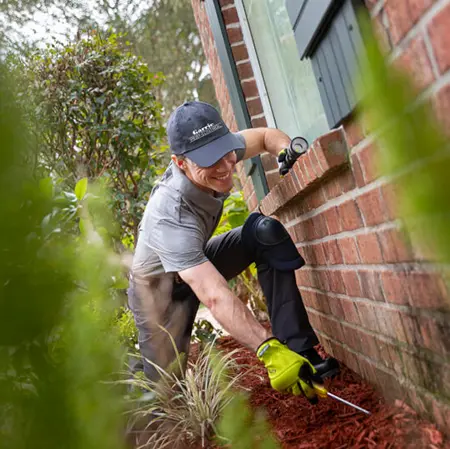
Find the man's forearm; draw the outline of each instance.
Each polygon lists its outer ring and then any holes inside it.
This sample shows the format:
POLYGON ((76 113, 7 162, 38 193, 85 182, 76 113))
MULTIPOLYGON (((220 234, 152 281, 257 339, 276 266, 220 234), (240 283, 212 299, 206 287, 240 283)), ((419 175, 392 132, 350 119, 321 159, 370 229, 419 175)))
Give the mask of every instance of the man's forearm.
POLYGON ((290 137, 280 130, 273 128, 253 128, 251 129, 241 131, 241 133, 244 137, 246 141, 246 149, 244 159, 248 159, 263 153, 267 152, 276 157, 277 157, 279 153, 290 145, 290 137))
POLYGON ((280 152, 281 151, 289 146, 291 140, 289 136, 283 132, 277 129, 271 128, 267 128, 264 137, 264 149, 273 156, 277 157, 280 152))
POLYGON ((214 300, 210 302, 210 309, 213 316, 222 326, 227 332, 242 344, 255 351, 263 341, 272 336, 255 318, 250 311, 240 299, 230 290, 226 287, 222 287, 217 292, 214 300))
POLYGON ((217 270, 209 260, 200 265, 179 272, 180 277, 190 286, 201 302, 209 308, 214 317, 222 326, 226 331, 244 345, 254 350, 256 350, 262 342, 271 336, 271 335, 255 318, 250 311, 229 288, 226 280, 217 270))

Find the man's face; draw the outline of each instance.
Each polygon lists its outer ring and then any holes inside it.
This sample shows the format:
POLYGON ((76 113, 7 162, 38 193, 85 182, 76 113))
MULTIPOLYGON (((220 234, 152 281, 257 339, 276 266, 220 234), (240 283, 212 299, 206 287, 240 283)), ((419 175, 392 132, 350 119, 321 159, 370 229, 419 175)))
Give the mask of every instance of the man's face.
POLYGON ((226 155, 213 166, 205 168, 200 167, 190 160, 185 158, 183 161, 178 160, 174 155, 172 158, 178 167, 183 169, 186 175, 196 186, 205 191, 209 192, 213 191, 221 193, 226 193, 230 191, 233 186, 233 173, 236 163, 237 158, 235 152, 233 151, 226 155))

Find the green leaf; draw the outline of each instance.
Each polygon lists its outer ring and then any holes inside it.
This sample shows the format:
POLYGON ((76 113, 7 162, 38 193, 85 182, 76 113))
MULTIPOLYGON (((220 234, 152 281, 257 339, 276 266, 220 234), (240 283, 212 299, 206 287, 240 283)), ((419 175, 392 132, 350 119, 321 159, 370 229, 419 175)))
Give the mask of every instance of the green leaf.
POLYGON ((87 190, 88 182, 88 180, 85 176, 85 178, 80 179, 77 183, 74 191, 77 198, 80 202, 83 199, 86 194, 87 190))
POLYGON ((79 222, 79 227, 81 234, 86 235, 86 224, 84 220, 82 219, 80 219, 79 222))
POLYGON ((39 182, 39 187, 41 191, 46 197, 51 198, 53 197, 53 183, 51 177, 47 177, 42 179, 39 182))

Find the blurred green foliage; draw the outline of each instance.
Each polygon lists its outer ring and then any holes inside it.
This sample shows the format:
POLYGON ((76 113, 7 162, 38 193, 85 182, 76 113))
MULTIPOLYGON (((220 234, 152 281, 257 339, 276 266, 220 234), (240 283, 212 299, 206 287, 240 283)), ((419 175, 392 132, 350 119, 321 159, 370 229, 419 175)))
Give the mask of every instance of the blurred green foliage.
POLYGON ((124 347, 128 349, 130 354, 137 353, 138 337, 138 331, 136 327, 133 315, 130 309, 122 306, 117 310, 115 319, 113 325, 117 326, 120 341, 124 347))
POLYGON ((114 384, 108 382, 121 367, 123 354, 115 331, 108 325, 114 313, 110 292, 115 286, 122 287, 119 264, 96 228, 95 222, 105 221, 105 229, 112 220, 102 207, 103 195, 88 187, 85 179, 75 185, 73 191, 59 191, 50 178, 38 178, 30 161, 39 157, 27 136, 28 129, 12 93, 13 89, 5 68, 0 66, 0 138, 2 145, 0 156, 0 303, 0 448, 16 449, 25 448, 122 448, 121 390, 114 384), (74 232, 80 221, 84 220, 84 232, 74 232))
POLYGON ((261 410, 252 410, 247 397, 243 392, 235 392, 231 401, 226 407, 217 427, 217 441, 225 447, 230 447, 234 449, 276 449, 280 447, 271 432, 270 427, 266 421, 264 412, 261 410))
POLYGON ((363 83, 361 112, 370 131, 374 132, 381 156, 381 172, 389 177, 395 188, 399 212, 411 234, 419 238, 423 247, 431 249, 437 259, 447 263, 450 262, 450 203, 449 199, 450 185, 450 163, 449 142, 428 101, 418 98, 418 92, 410 75, 389 62, 383 53, 366 20, 361 20, 364 31, 367 56, 362 78, 363 83))
POLYGON ((137 236, 139 223, 149 194, 167 159, 164 129, 161 116, 162 106, 155 98, 155 91, 163 82, 163 74, 150 72, 142 60, 130 52, 130 47, 120 43, 121 37, 115 34, 103 37, 101 33, 92 32, 65 46, 53 44, 44 49, 29 52, 22 57, 9 55, 9 69, 15 74, 15 89, 22 107, 26 114, 25 121, 39 157, 32 160, 35 170, 41 175, 50 174, 63 188, 73 189, 76 182, 82 177, 97 181, 111 190, 110 207, 114 221, 117 225, 115 239, 117 243, 132 248, 137 236))

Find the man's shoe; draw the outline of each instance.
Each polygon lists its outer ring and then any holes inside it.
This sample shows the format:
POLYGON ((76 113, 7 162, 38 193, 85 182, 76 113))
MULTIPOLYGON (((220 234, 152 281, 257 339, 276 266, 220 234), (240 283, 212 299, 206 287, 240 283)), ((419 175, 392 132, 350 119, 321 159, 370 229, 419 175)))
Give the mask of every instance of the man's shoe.
POLYGON ((317 375, 322 379, 322 381, 328 378, 332 378, 336 376, 340 373, 340 367, 339 363, 336 359, 332 357, 328 357, 318 364, 313 364, 317 371, 317 375))
POLYGON ((307 350, 300 352, 300 355, 308 359, 317 371, 317 375, 323 380, 334 377, 340 373, 340 369, 339 362, 334 357, 329 357, 323 360, 314 348, 311 348, 307 350))

